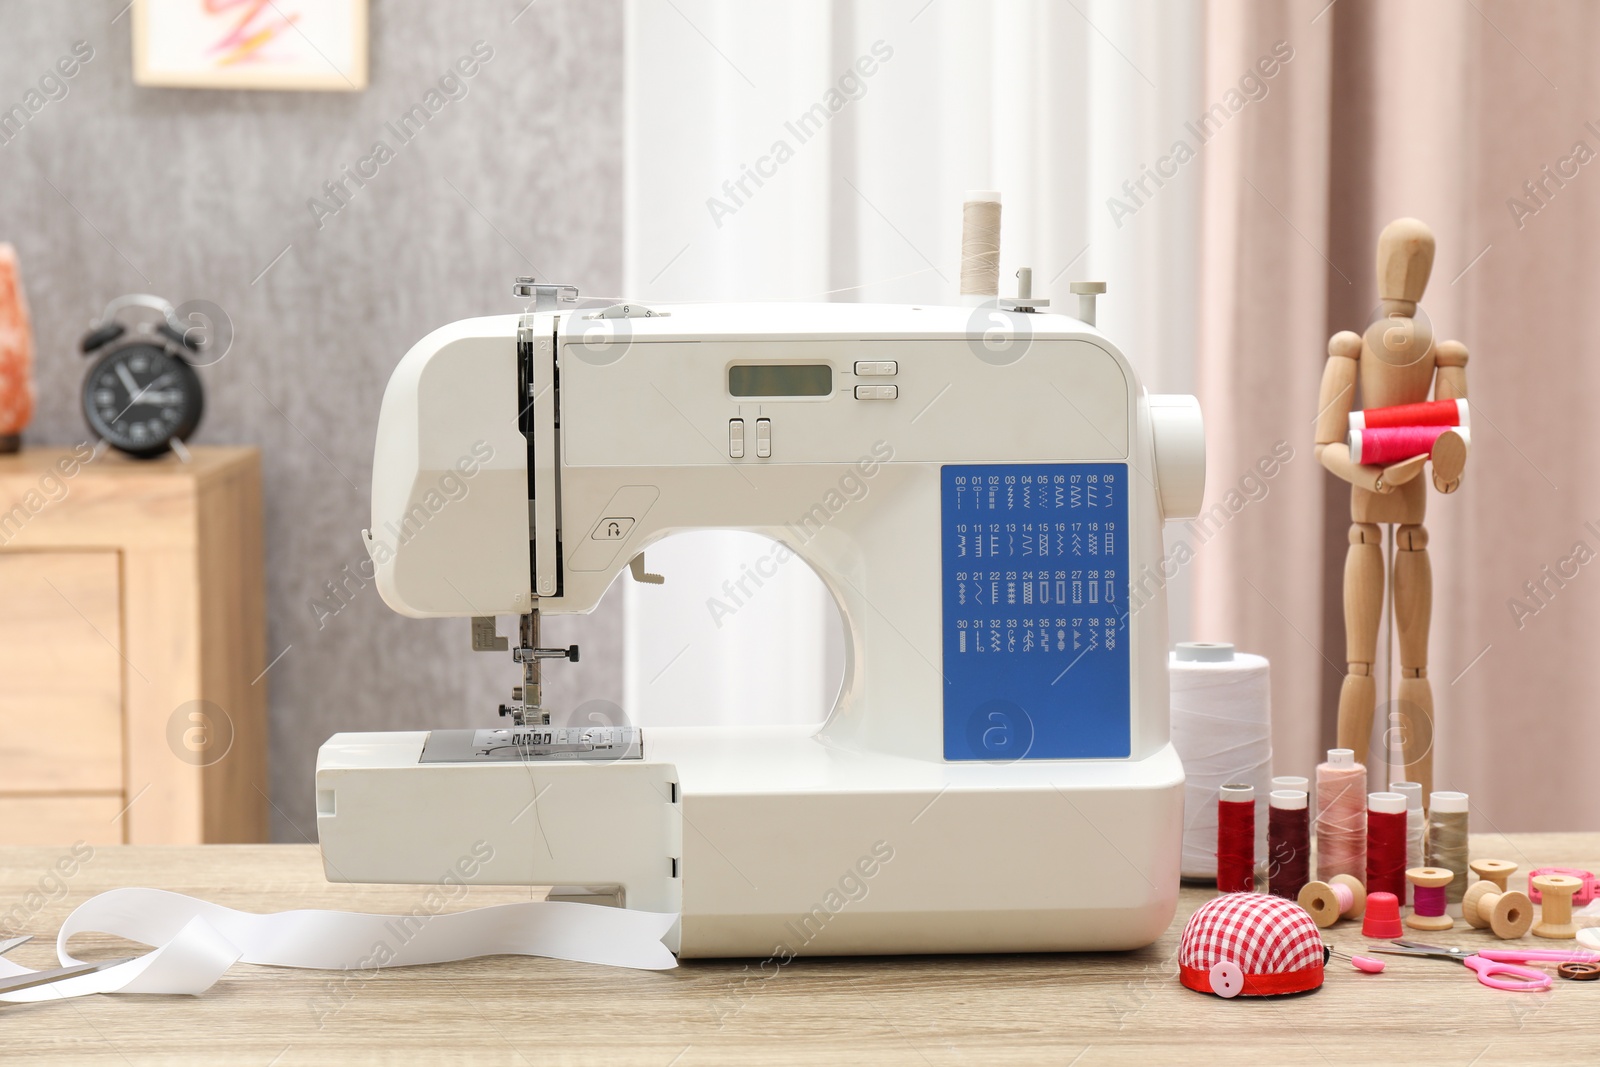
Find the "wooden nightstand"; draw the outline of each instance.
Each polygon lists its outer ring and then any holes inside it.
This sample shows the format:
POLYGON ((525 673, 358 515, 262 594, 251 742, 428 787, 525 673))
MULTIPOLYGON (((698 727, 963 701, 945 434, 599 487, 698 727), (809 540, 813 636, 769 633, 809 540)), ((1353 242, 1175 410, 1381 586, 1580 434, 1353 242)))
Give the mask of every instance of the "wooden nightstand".
POLYGON ((266 678, 259 455, 247 448, 195 448, 189 464, 172 457, 140 463, 110 452, 87 464, 90 448, 36 449, 0 457, 0 844, 251 842, 266 840, 266 678))

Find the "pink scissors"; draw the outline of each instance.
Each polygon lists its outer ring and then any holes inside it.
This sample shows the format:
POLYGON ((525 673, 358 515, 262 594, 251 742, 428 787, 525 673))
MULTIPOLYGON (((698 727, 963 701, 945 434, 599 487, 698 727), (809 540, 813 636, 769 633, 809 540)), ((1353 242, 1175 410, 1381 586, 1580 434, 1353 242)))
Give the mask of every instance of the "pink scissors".
POLYGON ((1550 975, 1537 969, 1517 965, 1530 962, 1600 962, 1600 953, 1578 950, 1469 949, 1440 947, 1407 940, 1395 940, 1392 948, 1374 948, 1373 952, 1454 960, 1462 963, 1476 973, 1481 984, 1501 990, 1530 992, 1548 990, 1554 982, 1550 975))

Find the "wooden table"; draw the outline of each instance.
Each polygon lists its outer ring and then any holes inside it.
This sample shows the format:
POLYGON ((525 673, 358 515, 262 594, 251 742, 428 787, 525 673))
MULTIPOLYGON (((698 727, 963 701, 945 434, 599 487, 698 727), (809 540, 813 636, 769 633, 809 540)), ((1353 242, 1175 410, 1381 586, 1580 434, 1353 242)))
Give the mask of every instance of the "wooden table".
MULTIPOLYGON (((344 973, 238 966, 202 997, 102 996, 51 1004, 0 1006, 0 1061, 31 1063, 293 1065, 347 1063, 467 1064, 636 1063, 683 1067, 712 1063, 1077 1064, 1127 1063, 1482 1065, 1600 1061, 1600 983, 1559 981, 1548 994, 1507 993, 1480 986, 1466 969, 1453 963, 1393 958, 1385 975, 1364 976, 1335 961, 1322 991, 1297 997, 1225 1001, 1183 989, 1174 978, 1177 935, 1189 913, 1212 894, 1185 889, 1177 920, 1159 944, 1128 954, 882 958, 797 960, 767 979, 743 961, 692 961, 670 972, 634 972, 539 959, 503 957, 376 973, 346 983, 344 973)), ((416 887, 329 885, 313 846, 101 846, 62 887, 45 876, 63 850, 19 846, 0 849, 0 921, 40 937, 9 955, 26 966, 54 965, 53 934, 73 906, 108 887, 147 885, 198 895, 235 908, 263 911, 310 907, 376 911, 408 911, 424 892, 416 887)), ((1475 835, 1473 855, 1506 857, 1523 865, 1600 866, 1600 834, 1475 835)), ((530 898, 528 889, 473 889, 462 907, 530 898)), ((1328 941, 1345 950, 1366 943, 1347 923, 1327 932, 1328 941)), ((1444 941, 1454 944, 1499 943, 1462 925, 1444 941)), ((86 938, 82 957, 119 954, 86 938)))

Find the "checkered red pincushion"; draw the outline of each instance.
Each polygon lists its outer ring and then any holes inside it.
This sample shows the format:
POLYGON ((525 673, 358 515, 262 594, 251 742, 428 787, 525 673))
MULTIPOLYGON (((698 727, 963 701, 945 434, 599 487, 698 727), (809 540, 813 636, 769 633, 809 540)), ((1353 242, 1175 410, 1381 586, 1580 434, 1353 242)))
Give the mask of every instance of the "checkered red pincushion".
POLYGON ((1218 896, 1195 911, 1182 932, 1179 951, 1180 975, 1187 986, 1211 992, 1208 975, 1213 965, 1224 960, 1236 964, 1244 975, 1244 994, 1293 993, 1321 985, 1324 966, 1324 945, 1318 928, 1307 913, 1291 901, 1264 894, 1236 893, 1218 896))

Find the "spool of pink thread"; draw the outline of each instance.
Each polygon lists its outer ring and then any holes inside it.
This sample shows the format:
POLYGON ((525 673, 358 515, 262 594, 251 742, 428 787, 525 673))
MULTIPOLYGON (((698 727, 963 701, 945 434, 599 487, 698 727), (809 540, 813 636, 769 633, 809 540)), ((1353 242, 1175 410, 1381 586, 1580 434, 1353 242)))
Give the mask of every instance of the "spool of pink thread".
POLYGON ((1453 433, 1470 443, 1470 431, 1465 427, 1437 426, 1408 426, 1365 429, 1350 431, 1348 445, 1352 461, 1358 464, 1373 465, 1385 465, 1424 455, 1431 455, 1439 437, 1448 432, 1453 433))
POLYGON ((1315 825, 1318 880, 1329 883, 1336 875, 1349 875, 1359 881, 1366 876, 1366 770, 1350 749, 1330 749, 1327 762, 1317 766, 1317 789, 1315 825))

